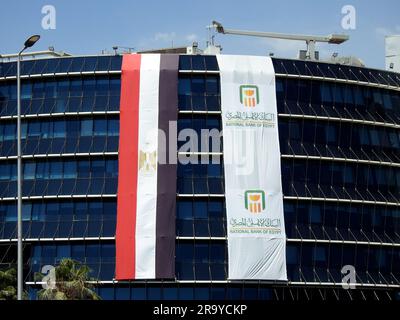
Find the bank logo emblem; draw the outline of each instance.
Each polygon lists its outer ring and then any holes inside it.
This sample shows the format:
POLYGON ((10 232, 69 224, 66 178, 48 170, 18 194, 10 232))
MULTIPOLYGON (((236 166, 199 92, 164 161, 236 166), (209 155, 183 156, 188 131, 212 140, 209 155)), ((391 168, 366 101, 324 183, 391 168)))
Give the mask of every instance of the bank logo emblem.
POLYGON ((139 152, 139 171, 145 174, 151 174, 155 172, 156 170, 157 160, 156 151, 150 152, 145 152, 141 150, 139 152))
POLYGON ((240 103, 246 107, 255 107, 258 103, 259 105, 259 91, 257 86, 255 85, 241 85, 239 89, 240 89, 240 103))
POLYGON ((260 213, 265 210, 265 192, 262 190, 248 190, 246 191, 245 192, 245 208, 251 212, 252 213, 256 213, 254 214, 260 213))

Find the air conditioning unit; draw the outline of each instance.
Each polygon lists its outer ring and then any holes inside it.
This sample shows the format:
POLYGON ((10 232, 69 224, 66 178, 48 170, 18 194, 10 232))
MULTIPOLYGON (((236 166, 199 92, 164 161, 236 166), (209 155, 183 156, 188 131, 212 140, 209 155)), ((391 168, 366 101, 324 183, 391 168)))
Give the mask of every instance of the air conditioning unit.
POLYGON ((193 55, 200 54, 201 54, 201 50, 199 49, 198 44, 197 42, 193 42, 192 46, 187 47, 186 49, 186 53, 189 54, 193 55))
MULTIPOLYGON (((306 60, 307 58, 307 50, 299 50, 299 52, 297 58, 298 59, 302 60, 306 60)), ((319 60, 319 51, 315 51, 315 53, 314 57, 311 57, 311 60, 319 60)))

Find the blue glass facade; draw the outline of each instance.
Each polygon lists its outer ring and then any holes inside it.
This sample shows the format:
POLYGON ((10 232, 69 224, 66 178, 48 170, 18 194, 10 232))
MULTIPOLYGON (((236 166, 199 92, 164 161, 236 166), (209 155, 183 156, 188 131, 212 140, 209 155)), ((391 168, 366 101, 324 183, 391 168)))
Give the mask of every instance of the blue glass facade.
MULTIPOLYGON (((214 163, 200 164, 179 164, 177 173, 176 252, 176 281, 113 282, 115 263, 115 248, 116 198, 118 169, 119 107, 121 56, 84 57, 41 59, 22 62, 23 223, 24 238, 25 280, 33 299, 38 286, 33 283, 33 274, 48 264, 54 265, 64 257, 71 257, 89 265, 93 276, 101 281, 97 289, 104 299, 294 299, 300 295, 350 298, 359 294, 396 297, 400 289, 400 75, 383 71, 322 63, 291 60, 273 59, 276 73, 279 135, 282 158, 282 177, 287 244, 288 284, 253 282, 227 282, 226 214, 225 209, 222 152, 212 155, 214 163), (341 281, 341 267, 352 264, 356 270, 358 284, 365 284, 363 288, 344 293, 337 288, 341 281)), ((16 263, 16 64, 0 62, 0 267, 16 263)), ((219 73, 215 56, 182 56, 180 57, 178 130, 191 128, 200 134, 201 129, 221 129, 219 73)), ((186 141, 178 141, 179 148, 186 141)))

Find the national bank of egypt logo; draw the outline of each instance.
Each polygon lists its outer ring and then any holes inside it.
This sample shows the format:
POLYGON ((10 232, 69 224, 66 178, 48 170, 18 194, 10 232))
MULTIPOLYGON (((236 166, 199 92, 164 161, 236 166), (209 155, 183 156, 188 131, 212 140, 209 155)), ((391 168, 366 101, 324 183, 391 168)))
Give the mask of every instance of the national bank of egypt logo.
POLYGON ((251 212, 252 213, 256 213, 254 214, 260 213, 265 210, 265 192, 262 190, 246 190, 245 193, 245 208, 251 212))
POLYGON ((257 86, 255 85, 242 85, 239 87, 240 95, 240 103, 246 107, 254 107, 259 104, 259 90, 257 86))

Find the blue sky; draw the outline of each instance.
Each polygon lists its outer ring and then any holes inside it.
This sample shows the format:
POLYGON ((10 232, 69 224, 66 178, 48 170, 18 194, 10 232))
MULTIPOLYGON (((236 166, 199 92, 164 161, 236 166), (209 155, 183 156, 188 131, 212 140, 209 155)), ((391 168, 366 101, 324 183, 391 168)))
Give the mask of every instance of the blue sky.
MULTIPOLYGON (((41 50, 53 45, 56 50, 69 52, 73 54, 96 54, 105 49, 112 52, 112 45, 133 47, 138 50, 143 49, 187 45, 196 40, 203 48, 207 39, 206 27, 213 20, 220 21, 224 26, 232 28, 277 32, 314 34, 345 33, 350 34, 350 41, 340 46, 323 44, 319 46, 322 56, 330 56, 334 51, 342 55, 353 55, 362 59, 369 67, 384 68, 384 36, 388 34, 400 34, 400 2, 396 0, 365 1, 359 0, 331 0, 327 1, 315 0, 281 0, 277 1, 263 0, 232 1, 222 0, 166 0, 162 1, 148 0, 143 1, 127 0, 100 1, 90 0, 14 0, 3 3, 0 12, 0 54, 16 52, 29 34, 38 33, 43 37, 34 49, 41 50), (356 30, 343 30, 341 26, 342 15, 341 10, 344 5, 353 5, 356 10, 356 30), (41 26, 43 15, 41 11, 44 5, 53 5, 56 10, 56 30, 44 30, 41 26)), ((224 35, 216 35, 216 42, 222 45, 224 54, 248 54, 263 55, 273 51, 276 56, 295 57, 298 50, 304 47, 304 43, 224 35)))

